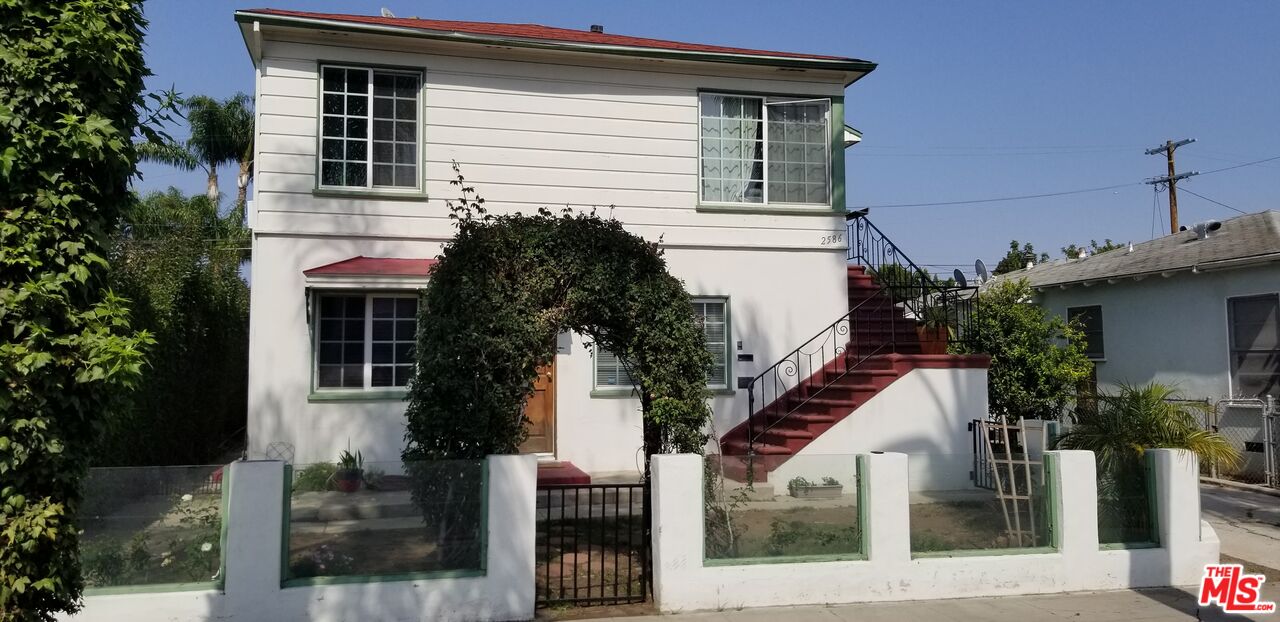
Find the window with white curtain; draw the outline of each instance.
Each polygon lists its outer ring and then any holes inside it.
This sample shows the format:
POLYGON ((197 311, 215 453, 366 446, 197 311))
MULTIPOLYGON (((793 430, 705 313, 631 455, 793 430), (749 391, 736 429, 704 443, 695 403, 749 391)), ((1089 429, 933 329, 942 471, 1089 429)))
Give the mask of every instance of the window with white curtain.
POLYGON ((701 201, 711 203, 829 204, 831 171, 830 99, 762 97, 705 93, 700 96, 700 159, 701 201))
POLYGON ((320 173, 319 186, 351 188, 419 188, 418 160, 419 130, 419 97, 421 74, 417 72, 350 67, 322 66, 320 173))
POLYGON ((1280 397, 1280 316, 1280 297, 1275 294, 1261 295, 1228 299, 1228 315, 1230 334, 1231 383, 1234 396, 1251 398, 1269 395, 1280 397))
MULTIPOLYGON (((692 301, 695 315, 702 329, 707 349, 712 355, 713 363, 708 375, 707 386, 713 389, 728 389, 729 328, 728 321, 728 298, 696 298, 692 301)), ((595 385, 596 389, 625 388, 630 389, 633 385, 633 379, 627 371, 626 364, 621 358, 602 348, 595 348, 595 385)))

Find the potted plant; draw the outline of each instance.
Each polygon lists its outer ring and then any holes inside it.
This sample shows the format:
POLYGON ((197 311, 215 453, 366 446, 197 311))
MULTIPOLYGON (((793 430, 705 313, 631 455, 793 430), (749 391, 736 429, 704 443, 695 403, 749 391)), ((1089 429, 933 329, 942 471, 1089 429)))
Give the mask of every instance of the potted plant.
POLYGON ((955 309, 945 306, 931 306, 924 309, 921 315, 921 321, 917 328, 917 334, 923 354, 946 354, 949 339, 954 333, 954 327, 956 323, 955 309))
POLYGON ((348 450, 344 450, 339 456, 337 469, 334 474, 334 479, 337 489, 343 492, 352 493, 360 489, 363 478, 363 460, 361 452, 357 451, 354 455, 348 450))
POLYGON ((788 491, 791 496, 797 498, 820 499, 835 499, 840 497, 842 492, 842 485, 834 478, 828 476, 823 478, 821 484, 810 481, 803 477, 795 477, 788 482, 788 491))

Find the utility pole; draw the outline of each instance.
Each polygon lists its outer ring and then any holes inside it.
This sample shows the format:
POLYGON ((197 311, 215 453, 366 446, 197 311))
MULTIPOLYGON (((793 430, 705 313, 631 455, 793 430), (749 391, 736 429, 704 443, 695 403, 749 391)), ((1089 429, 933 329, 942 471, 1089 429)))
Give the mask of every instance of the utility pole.
POLYGON ((1190 172, 1178 174, 1175 172, 1174 155, 1176 148, 1195 142, 1195 139, 1185 139, 1177 141, 1168 140, 1164 145, 1144 151, 1148 155, 1165 154, 1167 159, 1167 176, 1148 179, 1145 183, 1153 185, 1164 184, 1168 187, 1169 197, 1170 227, 1171 234, 1179 231, 1176 191, 1176 182, 1183 179, 1199 174, 1198 172, 1190 172))

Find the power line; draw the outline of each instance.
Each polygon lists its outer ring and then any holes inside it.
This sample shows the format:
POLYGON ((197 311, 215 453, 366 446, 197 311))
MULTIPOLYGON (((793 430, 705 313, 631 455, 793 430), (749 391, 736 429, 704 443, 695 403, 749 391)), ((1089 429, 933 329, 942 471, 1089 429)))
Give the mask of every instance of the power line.
POLYGON ((892 208, 938 206, 987 203, 1071 195, 1117 189, 1141 184, 1143 182, 1131 182, 1122 184, 1066 191, 1026 195, 966 200, 938 202, 912 203, 869 205, 859 205, 851 206, 851 209, 871 208, 892 208))
POLYGON ((1183 191, 1220 206, 1227 208, 1242 214, 1247 214, 1247 212, 1200 194, 1183 187, 1183 191))
POLYGON ((1259 164, 1276 160, 1280 160, 1280 155, 1244 163, 1239 164, 1232 166, 1201 172, 1200 175, 1211 174, 1259 164))

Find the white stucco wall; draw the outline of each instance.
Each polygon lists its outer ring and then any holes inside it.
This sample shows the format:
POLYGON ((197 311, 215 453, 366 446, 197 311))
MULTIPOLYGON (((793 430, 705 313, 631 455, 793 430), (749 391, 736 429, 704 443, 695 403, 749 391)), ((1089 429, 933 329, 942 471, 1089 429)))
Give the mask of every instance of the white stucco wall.
POLYGON ((1144 384, 1152 381, 1176 386, 1184 398, 1218 400, 1231 395, 1229 354, 1227 298, 1280 292, 1280 264, 1197 273, 1179 272, 1169 277, 1149 276, 1140 281, 1124 279, 1112 284, 1103 282, 1087 287, 1047 288, 1037 296, 1038 303, 1063 318, 1068 307, 1101 305, 1106 359, 1096 364, 1100 389, 1114 389, 1119 383, 1144 384))
POLYGON ((226 568, 225 591, 161 592, 86 596, 82 612, 59 619, 81 622, 195 622, 209 620, 302 622, 306 621, 347 622, 362 620, 408 621, 431 620, 468 622, 481 621, 529 620, 534 616, 534 567, 536 466, 533 456, 495 456, 488 458, 488 516, 486 573, 479 577, 346 584, 281 588, 282 491, 285 487, 283 462, 269 461, 233 463, 229 472, 230 500, 227 517, 226 568))
MULTIPOLYGON (((404 446, 403 400, 344 401, 340 402, 311 401, 312 340, 306 316, 307 281, 301 271, 357 255, 389 257, 433 257, 440 251, 439 241, 366 237, 320 238, 260 234, 256 236, 252 278, 249 414, 249 456, 261 459, 273 442, 292 445, 295 464, 334 460, 342 448, 360 449, 368 462, 395 462, 404 446)), ((728 296, 730 311, 730 344, 743 343, 741 352, 755 355, 753 363, 730 361, 730 378, 755 375, 846 311, 844 250, 783 251, 747 248, 668 248, 665 255, 672 273, 683 280, 691 295, 728 296)), ((556 386, 557 402, 557 456, 591 472, 636 471, 641 444, 639 400, 626 397, 593 397, 592 353, 576 335, 567 351, 557 356, 556 386)), ((712 400, 716 431, 722 433, 747 416, 746 392, 734 389, 718 393, 712 400)), ((946 391, 940 385, 927 390, 946 391)))
POLYGON ((769 481, 781 489, 791 478, 800 476, 813 481, 832 475, 848 488, 855 486, 850 468, 853 454, 876 451, 910 454, 909 486, 911 490, 955 490, 973 487, 969 477, 973 456, 971 434, 966 427, 973 419, 987 419, 987 369, 914 369, 896 380, 768 475, 769 481))
POLYGON ((706 565, 703 560, 702 457, 692 455, 656 456, 653 464, 654 597, 663 612, 794 605, 955 598, 1195 584, 1202 575, 1204 564, 1218 560, 1219 542, 1211 527, 1199 520, 1198 467, 1194 455, 1186 451, 1157 449, 1154 453, 1161 548, 1128 550, 1101 550, 1098 546, 1096 480, 1092 453, 1080 451, 1048 451, 1058 462, 1055 479, 1056 503, 1060 510, 1055 552, 911 559, 908 499, 909 456, 892 453, 867 456, 868 555, 866 560, 734 565, 706 565))

